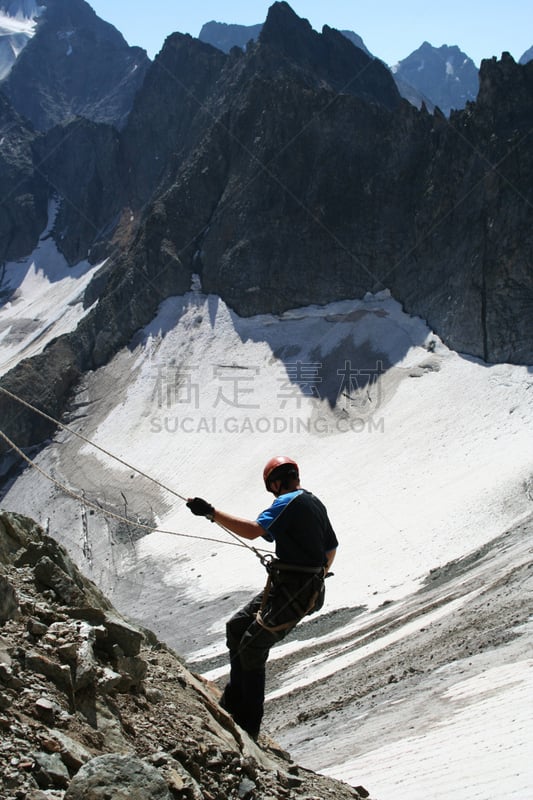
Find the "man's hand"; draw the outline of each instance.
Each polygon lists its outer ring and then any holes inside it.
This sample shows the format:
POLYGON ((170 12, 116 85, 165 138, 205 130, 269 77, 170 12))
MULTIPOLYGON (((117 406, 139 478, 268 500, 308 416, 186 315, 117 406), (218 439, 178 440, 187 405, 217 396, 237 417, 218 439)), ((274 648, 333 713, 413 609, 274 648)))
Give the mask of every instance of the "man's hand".
POLYGON ((193 514, 197 516, 203 516, 212 519, 215 512, 214 507, 209 503, 203 499, 197 497, 195 498, 190 498, 186 504, 193 514))

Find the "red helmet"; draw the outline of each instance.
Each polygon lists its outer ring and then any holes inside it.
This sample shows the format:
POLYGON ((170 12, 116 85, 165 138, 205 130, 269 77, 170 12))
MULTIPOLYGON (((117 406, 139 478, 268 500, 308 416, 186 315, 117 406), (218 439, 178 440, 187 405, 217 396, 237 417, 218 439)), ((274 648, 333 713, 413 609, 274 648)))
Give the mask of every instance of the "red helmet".
MULTIPOLYGON (((263 472, 263 477, 266 489, 269 491, 270 477, 274 471, 281 467, 287 466, 287 472, 294 471, 298 479, 299 475, 299 468, 297 463, 291 458, 284 456, 278 456, 270 459, 265 466, 263 472)), ((281 472, 285 473, 285 469, 281 472)))

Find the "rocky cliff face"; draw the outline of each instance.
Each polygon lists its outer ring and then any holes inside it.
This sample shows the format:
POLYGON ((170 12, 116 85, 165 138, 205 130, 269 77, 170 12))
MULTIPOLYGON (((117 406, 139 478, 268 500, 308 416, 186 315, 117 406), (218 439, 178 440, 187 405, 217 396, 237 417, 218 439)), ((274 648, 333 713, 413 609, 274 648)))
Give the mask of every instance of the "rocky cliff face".
POLYGON ((176 33, 170 36, 148 71, 143 86, 139 91, 122 137, 123 158, 127 168, 132 202, 135 207, 143 206, 152 198, 162 181, 173 181, 181 165, 193 149, 199 147, 206 130, 210 130, 219 112, 216 107, 216 100, 211 104, 210 99, 228 57, 211 46, 184 34, 176 33))
MULTIPOLYGON (((20 117, 10 104, 6 97, 0 92, 0 185, 2 189, 2 196, 0 200, 0 266, 5 260, 15 259, 24 253, 31 252, 46 224, 47 212, 48 188, 44 179, 35 172, 33 146, 35 139, 35 133, 27 121, 20 117)), ((0 299, 2 289, 0 280, 0 299)))
POLYGON ((98 18, 89 5, 83 0, 48 0, 45 9, 39 18, 36 32, 17 59, 2 84, 2 89, 18 112, 26 117, 40 130, 46 130, 58 123, 67 122, 80 115, 97 122, 104 122, 120 127, 124 122, 150 62, 144 49, 128 46, 120 33, 112 26, 98 18))
POLYGON ((95 260, 100 244, 111 239, 120 221, 121 214, 127 203, 125 177, 121 168, 120 142, 117 130, 112 126, 96 123, 80 118, 70 124, 58 125, 36 140, 34 144, 34 152, 38 167, 38 174, 46 181, 49 194, 59 202, 52 233, 59 249, 70 264, 75 264, 91 255, 95 260))
POLYGON ((217 704, 218 689, 190 673, 178 656, 158 641, 153 634, 120 616, 92 582, 83 577, 64 549, 29 519, 0 511, 0 728, 3 742, 0 751, 0 793, 5 799, 43 800, 51 797, 68 800, 94 800, 105 797, 154 798, 169 800, 248 798, 286 798, 333 797, 344 800, 368 797, 367 792, 299 768, 275 743, 262 734, 256 745, 217 704))
MULTIPOLYGON (((532 179, 533 66, 516 64, 509 55, 481 63, 479 99, 451 117, 419 111, 401 99, 389 71, 333 30, 316 33, 283 2, 272 6, 257 45, 227 55, 188 36, 172 35, 149 71, 123 132, 79 122, 63 137, 60 128, 43 137, 22 126, 20 140, 25 159, 12 161, 30 171, 30 153, 35 150, 44 164, 48 191, 65 197, 56 226, 64 250, 74 260, 98 242, 98 251, 115 236, 116 246, 102 276, 88 289, 91 302, 100 295, 99 303, 72 334, 52 343, 41 356, 14 369, 3 384, 57 416, 70 388, 82 372, 105 363, 141 327, 150 321, 163 298, 189 290, 192 274, 200 274, 204 291, 218 294, 241 315, 281 311, 295 306, 332 301, 388 287, 409 313, 421 315, 450 347, 488 361, 533 362, 532 179), (122 241, 117 231, 131 208, 140 224, 122 241), (83 162, 75 163, 75 152, 84 152, 83 162)), ((30 419, 3 397, 0 402, 5 428, 21 446, 37 442, 52 428, 42 420, 30 419)), ((43 209, 41 166, 27 200, 15 191, 8 202, 32 205, 36 226, 43 209)))
MULTIPOLYGON (((489 360, 532 361, 530 314, 513 313, 517 301, 521 312, 531 305, 531 238, 521 222, 528 217, 530 154, 526 144, 532 110, 531 71, 509 60, 483 62, 480 101, 449 120, 416 111, 405 104, 391 112, 392 82, 384 93, 371 81, 366 98, 333 89, 321 58, 333 41, 329 37, 314 51, 315 35, 303 21, 296 36, 297 19, 289 17, 288 33, 271 46, 285 9, 281 3, 271 28, 267 20, 259 45, 232 65, 227 64, 218 85, 223 111, 171 184, 154 214, 149 214, 142 236, 130 254, 133 264, 143 261, 148 233, 159 227, 159 236, 179 257, 179 271, 200 272, 205 290, 219 293, 240 313, 278 312, 294 305, 328 301, 387 287, 413 312, 422 315, 452 347, 489 360), (507 212, 503 229, 498 226, 503 206, 507 212), (160 227, 164 205, 166 224, 160 227)), ((160 261, 163 273, 170 262, 160 261)), ((331 82, 343 82, 339 74, 331 82)))

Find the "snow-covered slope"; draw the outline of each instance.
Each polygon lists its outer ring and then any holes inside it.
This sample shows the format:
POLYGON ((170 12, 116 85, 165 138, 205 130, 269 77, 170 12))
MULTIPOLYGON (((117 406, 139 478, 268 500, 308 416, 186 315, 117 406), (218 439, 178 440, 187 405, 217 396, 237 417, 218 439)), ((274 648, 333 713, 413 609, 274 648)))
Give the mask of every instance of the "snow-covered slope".
POLYGON ((44 7, 37 4, 36 0, 8 0, 0 4, 0 81, 8 74, 17 57, 35 33, 37 17, 42 13, 44 7))
POLYGON ((49 224, 42 236, 37 249, 27 258, 17 262, 9 262, 0 269, 0 376, 14 367, 19 360, 38 354, 54 338, 75 329, 79 321, 90 310, 83 307, 83 293, 91 279, 102 265, 90 265, 86 260, 71 268, 59 252, 50 234, 57 207, 52 203, 49 214, 49 224))
MULTIPOLYGON (((262 464, 272 455, 288 453, 300 462, 303 485, 317 493, 327 505, 341 543, 324 611, 308 620, 272 654, 266 722, 297 759, 373 789, 380 800, 426 797, 442 800, 461 783, 469 798, 491 800, 508 785, 517 799, 529 781, 525 748, 515 750, 513 759, 494 759, 487 792, 479 775, 463 781, 464 763, 449 756, 448 784, 434 785, 441 777, 443 747, 483 750, 488 764, 495 740, 483 719, 495 714, 505 747, 514 748, 526 724, 519 709, 532 663, 524 654, 532 634, 524 628, 524 606, 514 601, 505 624, 512 641, 494 641, 475 661, 462 659, 461 624, 482 625, 485 603, 499 610, 498 587, 530 561, 533 467, 533 376, 527 367, 485 364, 449 351, 420 319, 410 318, 388 293, 283 313, 240 319, 217 297, 203 295, 198 280, 189 294, 164 301, 155 320, 105 367, 85 377, 67 418, 73 429, 158 481, 157 485, 64 430, 36 459, 57 483, 27 469, 2 499, 5 507, 37 517, 124 611, 141 620, 208 676, 216 679, 225 673, 224 621, 240 602, 263 585, 264 570, 256 556, 205 520, 192 517, 179 496, 201 495, 220 508, 251 518, 270 502, 261 483, 262 464), (101 516, 61 493, 59 483, 92 503, 158 527, 147 535, 101 516), (448 631, 449 651, 432 637, 418 653, 420 631, 448 631), (393 670, 403 677, 373 688, 370 677, 393 670), (413 773, 413 754, 425 764, 424 782, 413 773), (448 581, 446 570, 433 572, 454 560, 461 565, 448 581), (329 709, 327 701, 341 685, 344 693, 329 709), (368 688, 358 696, 347 689, 364 681, 368 688)), ((10 349, 1 361, 17 355, 10 349)))

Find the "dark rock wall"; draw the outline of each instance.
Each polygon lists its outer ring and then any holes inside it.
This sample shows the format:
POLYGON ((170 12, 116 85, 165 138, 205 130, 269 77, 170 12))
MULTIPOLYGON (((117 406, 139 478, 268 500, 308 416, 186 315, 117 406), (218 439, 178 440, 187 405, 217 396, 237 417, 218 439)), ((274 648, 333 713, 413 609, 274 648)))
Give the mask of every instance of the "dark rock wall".
MULTIPOLYGON (((129 233, 128 246, 112 249, 106 268, 89 289, 91 303, 99 294, 99 303, 73 333, 50 344, 41 357, 19 365, 2 382, 58 417, 67 392, 83 371, 104 364, 140 328, 152 319, 162 299, 188 290, 193 272, 201 275, 204 291, 218 294, 241 315, 281 311, 295 306, 359 296, 388 287, 409 313, 422 315, 450 347, 491 362, 533 363, 533 160, 531 138, 533 115, 533 64, 517 65, 510 56, 482 62, 479 99, 451 117, 416 109, 400 99, 391 76, 334 30, 318 35, 283 2, 271 9, 258 43, 228 55, 180 33, 170 37, 149 72, 124 132, 83 122, 42 135, 33 133, 3 103, 2 117, 19 127, 14 158, 0 167, 12 182, 20 172, 30 180, 32 147, 40 158, 29 193, 5 192, 11 209, 29 202, 34 226, 17 244, 19 254, 32 237, 45 206, 44 177, 49 193, 64 196, 55 229, 70 260, 82 257, 94 243, 113 235, 117 218, 133 207, 141 223, 129 233)), ((24 413, 0 396, 0 411, 5 429, 22 446, 40 441, 52 427, 41 420, 24 421, 24 413)), ((4 254, 12 251, 18 225, 12 221, 3 232, 4 254)))
MULTIPOLYGON (((48 192, 45 179, 35 172, 33 148, 35 134, 31 126, 16 113, 5 96, 0 91, 0 188, 0 277, 2 262, 17 258, 23 254, 31 252, 46 224, 48 192)), ((0 280, 0 303, 2 298, 0 280)))

